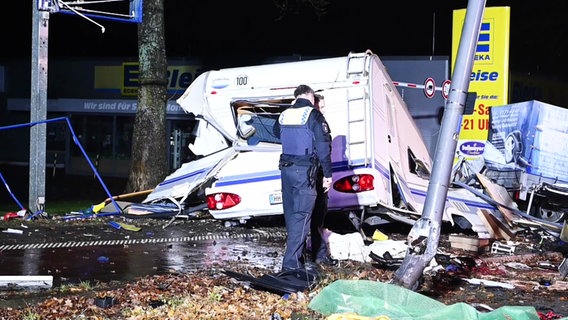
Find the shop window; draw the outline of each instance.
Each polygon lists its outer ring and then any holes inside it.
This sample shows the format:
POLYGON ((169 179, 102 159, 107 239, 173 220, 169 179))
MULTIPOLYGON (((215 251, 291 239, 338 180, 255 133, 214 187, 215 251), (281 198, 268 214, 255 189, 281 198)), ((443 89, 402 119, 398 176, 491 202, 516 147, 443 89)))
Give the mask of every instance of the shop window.
MULTIPOLYGON (((106 176, 127 176, 129 168, 131 153, 131 146, 134 118, 126 116, 76 116, 71 119, 74 130, 77 137, 87 154, 101 175, 106 176)), ((89 173, 91 170, 86 162, 80 149, 74 146, 72 141, 70 150, 71 156, 70 171, 73 173, 89 173)))
POLYGON ((117 117, 117 124, 116 129, 117 127, 116 135, 117 133, 116 154, 116 159, 130 159, 131 155, 132 140, 133 130, 133 117, 117 117))

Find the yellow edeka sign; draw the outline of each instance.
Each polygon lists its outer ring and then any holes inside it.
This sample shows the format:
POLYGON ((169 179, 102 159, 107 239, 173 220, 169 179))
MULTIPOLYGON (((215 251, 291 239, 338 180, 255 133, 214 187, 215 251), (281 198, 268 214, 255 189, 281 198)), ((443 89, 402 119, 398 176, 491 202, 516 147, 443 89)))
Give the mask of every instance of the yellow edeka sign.
MULTIPOLYGON (((458 145, 458 154, 468 157, 481 156, 488 136, 489 122, 489 107, 508 104, 509 68, 510 7, 490 7, 485 9, 474 58, 474 62, 468 91, 477 93, 473 115, 463 115, 458 145)), ((453 70, 457 55, 463 25, 465 20, 466 8, 453 11, 452 66, 453 70)))
MULTIPOLYGON (((118 66, 95 66, 95 90, 119 90, 123 96, 136 96, 139 84, 139 63, 128 62, 118 66)), ((167 66, 167 78, 168 80, 167 89, 170 94, 177 92, 181 94, 199 74, 201 70, 200 66, 191 65, 193 66, 167 66)))

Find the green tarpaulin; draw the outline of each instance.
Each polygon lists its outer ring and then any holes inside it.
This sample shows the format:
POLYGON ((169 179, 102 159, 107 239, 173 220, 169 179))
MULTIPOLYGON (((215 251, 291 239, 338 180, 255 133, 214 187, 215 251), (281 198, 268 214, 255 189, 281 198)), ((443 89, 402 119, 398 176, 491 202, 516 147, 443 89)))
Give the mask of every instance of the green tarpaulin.
POLYGON ((309 307, 313 310, 325 315, 349 313, 369 317, 387 316, 392 319, 401 320, 409 319, 418 320, 476 319, 485 320, 509 319, 522 320, 540 320, 538 314, 534 307, 526 306, 504 306, 489 312, 480 312, 471 305, 464 303, 458 303, 451 305, 447 305, 428 297, 402 287, 390 284, 366 280, 337 280, 326 287, 310 302, 309 307))

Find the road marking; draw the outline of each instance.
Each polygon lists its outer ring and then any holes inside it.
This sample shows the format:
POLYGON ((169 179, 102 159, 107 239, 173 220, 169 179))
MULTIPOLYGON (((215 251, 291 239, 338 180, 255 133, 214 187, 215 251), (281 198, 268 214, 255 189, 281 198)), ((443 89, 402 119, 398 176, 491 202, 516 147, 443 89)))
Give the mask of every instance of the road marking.
POLYGON ((184 242, 190 242, 210 240, 248 238, 286 239, 286 232, 251 232, 253 233, 219 234, 210 234, 181 237, 167 238, 130 239, 116 240, 105 240, 83 241, 78 242, 74 241, 27 244, 22 244, 0 245, 0 251, 15 250, 37 249, 58 248, 83 247, 94 246, 113 246, 137 244, 184 242))

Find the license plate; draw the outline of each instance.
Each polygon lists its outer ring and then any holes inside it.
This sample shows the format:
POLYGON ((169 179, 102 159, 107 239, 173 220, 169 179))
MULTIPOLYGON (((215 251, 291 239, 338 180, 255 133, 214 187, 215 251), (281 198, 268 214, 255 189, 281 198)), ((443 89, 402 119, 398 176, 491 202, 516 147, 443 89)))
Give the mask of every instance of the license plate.
POLYGON ((273 205, 282 203, 282 193, 278 192, 279 193, 273 193, 269 195, 270 204, 273 205))

